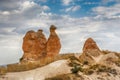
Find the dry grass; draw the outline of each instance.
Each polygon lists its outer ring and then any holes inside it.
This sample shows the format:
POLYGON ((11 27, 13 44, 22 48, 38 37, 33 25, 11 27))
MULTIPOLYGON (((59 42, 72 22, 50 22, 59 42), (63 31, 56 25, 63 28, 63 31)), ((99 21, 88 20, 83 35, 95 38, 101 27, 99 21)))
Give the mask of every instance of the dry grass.
POLYGON ((74 74, 62 74, 64 75, 59 75, 54 77, 45 79, 46 80, 83 80, 82 76, 74 74))

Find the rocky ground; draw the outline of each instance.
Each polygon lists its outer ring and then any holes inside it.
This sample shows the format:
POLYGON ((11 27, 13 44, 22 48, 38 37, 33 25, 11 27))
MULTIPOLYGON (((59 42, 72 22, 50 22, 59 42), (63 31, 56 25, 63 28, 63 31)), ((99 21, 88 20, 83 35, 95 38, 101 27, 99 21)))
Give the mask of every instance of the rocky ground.
POLYGON ((18 72, 14 72, 8 73, 5 75, 0 76, 0 80, 45 80, 45 78, 52 77, 58 75, 64 74, 71 73, 70 68, 72 67, 68 66, 68 61, 66 60, 58 60, 60 61, 56 61, 50 64, 43 67, 28 71, 18 72))
POLYGON ((35 69, 27 71, 17 72, 10 72, 5 75, 0 76, 0 80, 120 80, 120 60, 119 53, 110 52, 110 53, 105 54, 99 59, 97 63, 92 64, 92 65, 87 62, 87 61, 83 63, 81 63, 78 57, 80 55, 69 56, 69 58, 68 59, 60 60, 55 61, 45 66, 35 69))

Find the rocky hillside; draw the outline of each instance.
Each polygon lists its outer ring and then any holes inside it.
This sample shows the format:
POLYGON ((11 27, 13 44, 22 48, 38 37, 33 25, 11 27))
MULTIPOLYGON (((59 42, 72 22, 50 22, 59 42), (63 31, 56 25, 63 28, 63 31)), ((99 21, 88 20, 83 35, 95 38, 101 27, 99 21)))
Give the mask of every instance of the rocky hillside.
POLYGON ((101 51, 98 47, 94 40, 92 38, 88 38, 85 42, 83 49, 83 53, 78 57, 80 58, 75 57, 75 56, 70 58, 69 62, 69 66, 71 66, 72 67, 71 72, 70 74, 60 75, 50 78, 44 79, 47 80, 120 80, 120 53, 113 52, 109 51, 101 51))
POLYGON ((23 39, 23 44, 22 48, 24 53, 19 63, 14 64, 10 64, 4 67, 0 67, 0 80, 120 80, 120 54, 115 52, 107 51, 102 51, 98 46, 95 41, 91 38, 88 38, 85 42, 83 48, 83 52, 78 54, 59 54, 61 47, 60 39, 59 38, 55 31, 56 29, 57 28, 53 25, 51 25, 50 30, 50 35, 48 39, 48 41, 46 38, 41 29, 36 32, 32 30, 27 32, 23 39))
POLYGON ((60 55, 52 57, 53 60, 45 65, 32 70, 19 72, 9 72, 3 75, 0 75, 0 80, 120 80, 120 53, 108 51, 104 51, 100 50, 96 43, 95 42, 92 38, 88 38, 85 42, 83 49, 83 52, 80 54, 70 54, 60 55))
POLYGON ((59 38, 55 30, 56 30, 56 27, 53 25, 51 25, 50 28, 50 34, 48 40, 46 38, 44 34, 43 35, 43 31, 44 30, 40 29, 36 32, 32 30, 28 31, 25 35, 23 39, 23 43, 22 48, 24 53, 21 59, 20 60, 20 61, 25 62, 34 61, 42 59, 48 57, 53 57, 59 54, 61 47, 60 39, 59 38))
MULTIPOLYGON (((94 64, 90 64, 89 61, 85 61, 84 63, 81 63, 78 57, 78 55, 75 55, 69 56, 69 54, 67 54, 67 58, 63 58, 65 59, 55 61, 45 66, 37 68, 32 70, 19 72, 10 72, 0 76, 0 80, 119 80, 120 78, 120 60, 119 53, 112 52, 110 53, 104 54, 105 57, 101 58, 101 59, 98 63, 94 64), (117 59, 109 61, 106 57, 106 56, 108 57, 115 56, 113 57, 118 57, 117 59), (111 53, 117 54, 115 55, 111 55, 111 53), (100 62, 103 62, 101 61, 105 62, 104 64, 100 62), (110 65, 109 63, 110 61, 110 65), (109 56, 110 55, 112 56, 109 56)), ((108 52, 106 51, 102 51, 103 53, 108 52)))

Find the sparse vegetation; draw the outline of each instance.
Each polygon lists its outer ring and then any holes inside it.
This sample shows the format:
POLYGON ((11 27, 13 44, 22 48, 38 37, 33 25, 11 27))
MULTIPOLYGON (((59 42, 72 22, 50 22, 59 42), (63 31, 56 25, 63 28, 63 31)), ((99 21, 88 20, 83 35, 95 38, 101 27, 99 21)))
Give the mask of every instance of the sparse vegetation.
POLYGON ((93 65, 86 69, 85 68, 83 73, 88 75, 94 72, 100 73, 101 72, 107 72, 112 74, 117 75, 117 73, 116 69, 112 69, 111 67, 103 66, 105 65, 95 64, 97 65, 93 65))
POLYGON ((83 64, 84 65, 88 65, 90 63, 88 61, 84 61, 83 64))
POLYGON ((75 74, 62 74, 64 75, 59 75, 54 77, 45 79, 46 80, 84 80, 82 76, 79 76, 75 74))
POLYGON ((37 68, 48 64, 54 61, 60 60, 63 59, 69 59, 69 57, 74 56, 73 52, 72 54, 61 54, 53 58, 47 58, 41 59, 37 61, 31 62, 24 62, 12 64, 9 64, 5 67, 0 67, 0 74, 4 74, 8 72, 18 72, 25 71, 37 68))
POLYGON ((72 73, 78 74, 77 73, 81 70, 83 69, 79 66, 76 65, 71 69, 72 73))
POLYGON ((115 60, 115 64, 119 67, 120 67, 120 60, 119 58, 116 62, 115 60))
POLYGON ((6 74, 7 70, 7 68, 5 67, 0 67, 0 75, 2 75, 6 74))

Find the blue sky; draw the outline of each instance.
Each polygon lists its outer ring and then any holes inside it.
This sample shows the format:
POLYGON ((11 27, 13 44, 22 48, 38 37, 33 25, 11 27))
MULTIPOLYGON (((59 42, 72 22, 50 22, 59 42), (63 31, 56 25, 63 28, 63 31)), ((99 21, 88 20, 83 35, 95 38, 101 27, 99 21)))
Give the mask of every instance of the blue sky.
POLYGON ((59 36, 61 40, 62 47, 61 49, 61 53, 67 53, 69 52, 80 53, 82 52, 82 48, 84 43, 87 38, 92 37, 97 43, 101 50, 108 50, 120 52, 120 47, 119 49, 120 43, 119 44, 120 38, 120 0, 0 0, 0 50, 0 65, 18 62, 20 57, 23 55, 22 46, 23 37, 28 30, 32 30, 36 31, 39 29, 43 29, 46 36, 48 39, 49 33, 49 28, 51 24, 52 24, 56 25, 57 29, 57 31, 56 31, 59 36))

